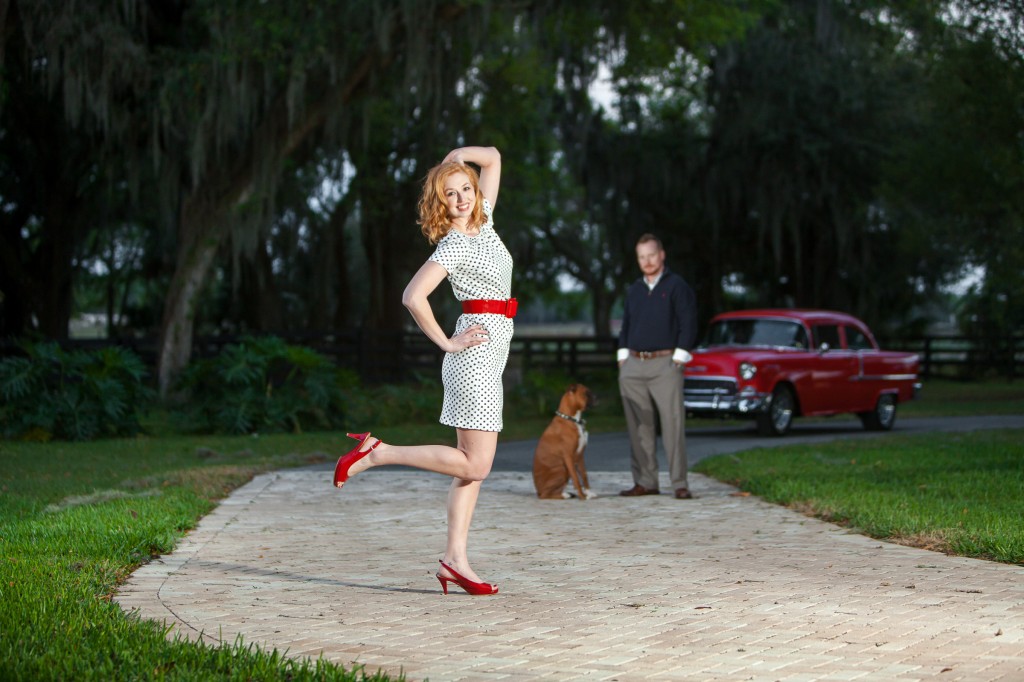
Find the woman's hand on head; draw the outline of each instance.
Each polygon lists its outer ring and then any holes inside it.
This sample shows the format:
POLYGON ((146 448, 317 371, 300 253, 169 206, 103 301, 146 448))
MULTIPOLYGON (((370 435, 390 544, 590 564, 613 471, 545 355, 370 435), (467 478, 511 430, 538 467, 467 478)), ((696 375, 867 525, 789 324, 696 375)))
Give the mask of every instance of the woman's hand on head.
POLYGON ((444 158, 443 162, 453 162, 461 164, 472 164, 480 167, 478 186, 480 193, 490 202, 492 209, 496 205, 501 175, 501 154, 495 147, 466 146, 451 150, 444 158))
POLYGON ((450 151, 443 160, 443 162, 453 162, 461 164, 465 164, 462 153, 464 149, 458 148, 450 151))
POLYGON ((489 338, 487 330, 481 325, 477 324, 473 324, 462 332, 450 338, 451 349, 448 352, 456 353, 488 342, 489 338))

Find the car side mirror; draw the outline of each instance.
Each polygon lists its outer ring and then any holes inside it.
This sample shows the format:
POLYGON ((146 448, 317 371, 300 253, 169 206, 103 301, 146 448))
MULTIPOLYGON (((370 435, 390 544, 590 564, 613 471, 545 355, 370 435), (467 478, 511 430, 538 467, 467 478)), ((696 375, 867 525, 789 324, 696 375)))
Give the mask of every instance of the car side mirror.
POLYGON ((827 342, 823 342, 819 345, 818 349, 819 353, 823 354, 829 351, 830 350, 830 346, 827 342))

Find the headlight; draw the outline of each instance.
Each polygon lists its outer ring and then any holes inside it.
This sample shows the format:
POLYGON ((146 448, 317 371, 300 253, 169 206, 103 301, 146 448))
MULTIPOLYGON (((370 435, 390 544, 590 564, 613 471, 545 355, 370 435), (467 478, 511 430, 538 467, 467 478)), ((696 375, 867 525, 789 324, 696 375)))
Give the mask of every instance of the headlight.
POLYGON ((757 368, 753 363, 744 362, 739 365, 739 373, 742 379, 749 380, 756 376, 757 368))

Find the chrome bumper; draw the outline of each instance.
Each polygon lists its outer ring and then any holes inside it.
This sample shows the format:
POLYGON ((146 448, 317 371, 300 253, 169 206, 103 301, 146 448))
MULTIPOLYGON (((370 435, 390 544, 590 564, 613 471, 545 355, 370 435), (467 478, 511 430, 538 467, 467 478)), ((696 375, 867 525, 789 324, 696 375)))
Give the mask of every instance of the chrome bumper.
POLYGON ((759 413, 767 410, 771 401, 771 394, 759 393, 749 393, 747 394, 723 395, 684 397, 684 405, 687 412, 724 415, 729 414, 746 415, 759 413))

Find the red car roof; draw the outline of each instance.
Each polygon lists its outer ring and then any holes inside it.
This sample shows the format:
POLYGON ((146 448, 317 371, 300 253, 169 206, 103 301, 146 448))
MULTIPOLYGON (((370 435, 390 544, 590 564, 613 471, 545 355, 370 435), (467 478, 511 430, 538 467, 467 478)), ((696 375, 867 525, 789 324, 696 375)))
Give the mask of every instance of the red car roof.
POLYGON ((835 311, 819 309, 795 309, 765 308, 761 309, 740 310, 725 312, 715 315, 712 320, 746 318, 763 318, 767 317, 782 318, 797 320, 807 323, 826 321, 843 322, 853 322, 864 323, 851 315, 835 311))

